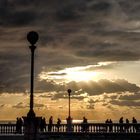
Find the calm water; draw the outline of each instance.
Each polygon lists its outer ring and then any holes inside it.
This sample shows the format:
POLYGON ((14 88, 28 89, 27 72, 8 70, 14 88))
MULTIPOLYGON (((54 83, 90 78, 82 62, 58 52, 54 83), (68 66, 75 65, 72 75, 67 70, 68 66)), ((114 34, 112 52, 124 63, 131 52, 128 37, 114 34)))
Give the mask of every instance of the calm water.
MULTIPOLYGON (((16 120, 0 120, 0 124, 15 124, 16 122, 16 120)), ((103 123, 105 121, 93 120, 88 120, 89 123, 103 123)), ((81 120, 73 120, 73 123, 81 123, 83 121, 81 120)), ((66 123, 66 120, 62 120, 62 123, 66 123)), ((54 122, 55 123, 56 123, 55 119, 54 122)), ((48 123, 48 120, 47 121, 48 123)))
MULTIPOLYGON (((16 120, 0 120, 0 124, 15 124, 16 122, 16 120)), ((88 123, 103 123, 106 121, 104 120, 88 120, 88 123)), ((73 123, 82 123, 82 120, 73 120, 73 123)), ((66 121, 67 120, 62 120, 62 125, 64 123, 65 125, 66 121)), ((120 121, 116 120, 113 120, 114 123, 118 123, 120 121)), ((54 123, 56 123, 56 120, 54 120, 54 123)), ((140 120, 138 120, 138 123, 140 123, 140 120)), ((131 120, 129 120, 130 122, 131 124, 131 120)), ((48 121, 49 120, 45 121, 48 122, 48 121)), ((125 118, 124 121, 125 123, 125 118)))

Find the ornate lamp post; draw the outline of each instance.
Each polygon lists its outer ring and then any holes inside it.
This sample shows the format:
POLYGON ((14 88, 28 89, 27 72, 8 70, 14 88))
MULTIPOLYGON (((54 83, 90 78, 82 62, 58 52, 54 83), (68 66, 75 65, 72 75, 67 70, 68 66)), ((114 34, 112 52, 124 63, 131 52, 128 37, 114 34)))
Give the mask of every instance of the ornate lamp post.
POLYGON ((72 122, 71 114, 69 113, 71 113, 70 110, 70 105, 71 101, 70 103, 70 98, 72 90, 70 89, 67 90, 68 94, 68 109, 69 107, 68 111, 69 109, 68 113, 67 124, 67 131, 73 131, 72 122))
POLYGON ((68 117, 71 118, 70 109, 70 95, 72 91, 70 90, 72 89, 69 89, 67 90, 69 99, 68 107, 69 105, 69 110, 68 117))
POLYGON ((36 48, 35 44, 38 40, 38 38, 39 38, 37 33, 33 31, 32 31, 27 34, 27 40, 30 42, 31 46, 29 46, 29 47, 31 51, 31 74, 30 89, 30 108, 28 114, 27 112, 27 117, 25 116, 23 117, 24 121, 24 140, 37 140, 39 136, 38 129, 39 131, 38 127, 39 125, 39 119, 40 121, 41 117, 36 117, 35 113, 33 107, 34 109, 34 94, 33 96, 34 90, 34 53, 36 48))
POLYGON ((31 74, 30 89, 30 109, 27 115, 29 117, 35 117, 35 114, 33 109, 34 105, 34 94, 33 96, 34 88, 34 53, 36 48, 35 44, 38 40, 38 38, 39 38, 37 33, 33 31, 32 31, 28 33, 27 36, 27 40, 30 42, 31 46, 29 46, 29 47, 31 51, 31 74))

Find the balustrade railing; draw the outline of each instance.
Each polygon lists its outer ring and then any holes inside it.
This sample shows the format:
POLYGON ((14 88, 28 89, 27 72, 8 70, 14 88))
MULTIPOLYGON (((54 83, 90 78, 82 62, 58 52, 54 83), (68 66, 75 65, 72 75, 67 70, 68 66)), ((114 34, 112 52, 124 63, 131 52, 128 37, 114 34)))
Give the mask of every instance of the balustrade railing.
MULTIPOLYGON (((100 123, 89 123, 85 124, 75 123, 71 126, 73 127, 73 131, 71 132, 80 133, 140 133, 140 124, 131 124, 133 123, 127 124, 123 123, 125 124, 114 123, 110 124, 100 123)), ((20 131, 17 130, 16 125, 16 124, 0 124, 0 134, 16 134, 20 133, 23 134, 24 132, 24 126, 21 126, 21 127, 20 131)), ((48 129, 48 123, 43 129, 39 128, 39 130, 41 133, 52 132, 67 132, 67 124, 61 124, 59 127, 57 124, 53 124, 51 127, 51 130, 48 129)))
POLYGON ((0 124, 0 134, 15 134, 16 132, 16 125, 14 124, 0 124))

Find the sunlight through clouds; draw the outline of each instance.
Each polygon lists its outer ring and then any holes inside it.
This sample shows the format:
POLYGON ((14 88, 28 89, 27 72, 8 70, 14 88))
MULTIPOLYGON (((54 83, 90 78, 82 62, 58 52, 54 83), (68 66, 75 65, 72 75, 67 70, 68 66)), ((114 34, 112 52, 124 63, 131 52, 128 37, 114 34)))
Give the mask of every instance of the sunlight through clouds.
POLYGON ((48 118, 49 115, 66 118, 68 107, 68 97, 67 90, 69 87, 72 91, 71 97, 72 117, 77 119, 81 119, 83 115, 87 115, 90 119, 105 119, 108 117, 112 117, 112 119, 118 119, 121 115, 131 118, 133 114, 136 118, 140 116, 140 71, 140 0, 63 0, 59 5, 57 0, 41 0, 43 1, 35 0, 31 1, 25 0, 0 0, 0 32, 0 43, 1 41, 0 51, 0 120, 5 118, 10 119, 27 114, 29 108, 30 88, 30 52, 28 47, 29 45, 26 39, 27 34, 31 29, 39 33, 39 40, 37 44, 37 48, 35 52, 35 73, 34 78, 35 112, 39 115, 48 118))
POLYGON ((78 82, 83 81, 87 81, 87 82, 92 80, 97 81, 103 77, 103 75, 105 75, 102 71, 96 70, 99 69, 101 68, 99 67, 104 67, 114 63, 116 62, 100 62, 96 65, 79 66, 76 67, 66 68, 64 70, 48 72, 42 71, 39 75, 39 79, 42 80, 53 80, 57 82, 67 82, 74 81, 78 82))

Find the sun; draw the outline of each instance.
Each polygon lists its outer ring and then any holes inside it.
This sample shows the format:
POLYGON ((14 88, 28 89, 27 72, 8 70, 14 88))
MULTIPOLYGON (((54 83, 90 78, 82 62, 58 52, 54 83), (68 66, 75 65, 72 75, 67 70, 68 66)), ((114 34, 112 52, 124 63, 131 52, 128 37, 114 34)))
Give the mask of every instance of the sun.
POLYGON ((98 73, 96 72, 82 71, 71 71, 73 72, 68 72, 66 76, 66 79, 69 81, 77 81, 75 82, 86 81, 95 80, 95 82, 98 76, 98 73))
POLYGON ((42 80, 51 80, 56 82, 57 83, 69 82, 73 81, 77 82, 84 81, 98 81, 101 77, 102 74, 101 71, 89 70, 87 70, 91 68, 94 66, 89 65, 87 66, 82 66, 76 67, 66 68, 62 70, 58 71, 53 72, 55 71, 48 72, 42 71, 39 76, 39 79, 42 80))

